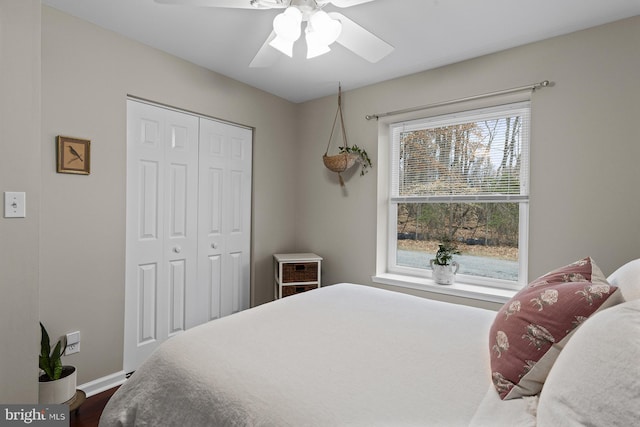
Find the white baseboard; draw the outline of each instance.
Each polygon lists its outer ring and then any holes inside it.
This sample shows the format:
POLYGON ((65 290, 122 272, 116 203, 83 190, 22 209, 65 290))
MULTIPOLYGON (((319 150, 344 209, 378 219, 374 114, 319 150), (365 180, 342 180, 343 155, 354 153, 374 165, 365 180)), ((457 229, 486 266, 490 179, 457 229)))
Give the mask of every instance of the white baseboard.
POLYGON ((87 397, 89 397, 102 392, 123 384, 126 380, 126 375, 124 371, 120 371, 92 381, 77 386, 77 388, 85 392, 87 397))

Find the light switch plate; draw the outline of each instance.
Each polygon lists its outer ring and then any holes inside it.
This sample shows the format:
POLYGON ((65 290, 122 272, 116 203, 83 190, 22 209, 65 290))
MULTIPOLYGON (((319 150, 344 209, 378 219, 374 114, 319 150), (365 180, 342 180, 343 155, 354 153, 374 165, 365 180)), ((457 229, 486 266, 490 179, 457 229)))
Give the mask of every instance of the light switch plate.
POLYGON ((26 196, 25 192, 4 192, 4 199, 5 205, 4 214, 5 218, 24 218, 26 215, 26 208, 25 206, 26 196))

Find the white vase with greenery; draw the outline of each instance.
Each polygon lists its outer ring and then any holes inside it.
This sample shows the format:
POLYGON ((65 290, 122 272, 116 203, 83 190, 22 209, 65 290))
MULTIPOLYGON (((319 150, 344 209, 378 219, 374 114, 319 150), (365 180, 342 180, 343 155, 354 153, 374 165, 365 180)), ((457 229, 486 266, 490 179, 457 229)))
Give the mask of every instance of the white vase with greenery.
POLYGON ((455 261, 452 260, 454 254, 460 254, 455 244, 452 241, 444 239, 443 242, 439 244, 439 248, 435 256, 435 258, 430 260, 430 265, 433 272, 432 278, 437 284, 446 285, 454 284, 455 276, 459 269, 459 264, 455 261))

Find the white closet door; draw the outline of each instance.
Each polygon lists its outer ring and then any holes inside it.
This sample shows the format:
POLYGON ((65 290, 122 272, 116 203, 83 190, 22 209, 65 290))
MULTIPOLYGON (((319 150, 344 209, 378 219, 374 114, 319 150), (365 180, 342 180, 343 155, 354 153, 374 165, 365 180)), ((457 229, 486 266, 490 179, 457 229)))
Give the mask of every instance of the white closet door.
POLYGON ((127 136, 127 218, 124 362, 126 372, 136 369, 166 338, 187 328, 187 314, 196 308, 190 306, 197 291, 197 213, 198 147, 198 117, 129 100, 127 104, 128 131, 127 136))
POLYGON ((197 315, 206 315, 206 320, 211 320, 249 308, 250 267, 252 134, 251 130, 212 120, 201 118, 200 125, 199 186, 199 243, 198 256, 200 308, 197 315))
POLYGON ((252 130, 131 100, 127 100, 127 214, 124 372, 134 371, 166 338, 194 326, 248 308, 250 303, 251 181, 252 153, 252 130))

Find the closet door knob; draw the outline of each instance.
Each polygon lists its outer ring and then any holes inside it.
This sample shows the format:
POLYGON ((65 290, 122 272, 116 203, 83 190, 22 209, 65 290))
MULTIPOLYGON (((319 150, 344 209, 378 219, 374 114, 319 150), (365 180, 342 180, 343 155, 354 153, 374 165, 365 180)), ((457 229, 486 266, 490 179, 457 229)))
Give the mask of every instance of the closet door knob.
POLYGON ((211 243, 211 248, 216 249, 217 249, 218 245, 217 243, 211 243))
POLYGON ((181 251, 181 247, 179 246, 177 246, 173 248, 173 252, 178 253, 182 252, 181 251))

